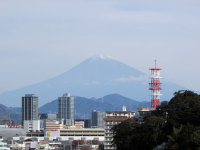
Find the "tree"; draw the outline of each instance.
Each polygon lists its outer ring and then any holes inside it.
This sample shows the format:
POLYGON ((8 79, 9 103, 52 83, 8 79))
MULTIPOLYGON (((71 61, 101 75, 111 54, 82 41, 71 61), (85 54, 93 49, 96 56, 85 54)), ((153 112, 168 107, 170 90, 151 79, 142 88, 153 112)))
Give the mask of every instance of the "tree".
POLYGON ((174 93, 174 97, 171 99, 169 103, 166 102, 157 107, 157 109, 151 113, 151 115, 146 117, 143 124, 138 124, 136 121, 130 120, 125 121, 113 127, 114 139, 112 144, 116 144, 118 150, 128 149, 141 150, 151 150, 160 144, 167 143, 168 148, 166 149, 173 150, 199 150, 200 148, 200 95, 197 94, 191 91, 179 91, 174 93))
POLYGON ((189 123, 198 126, 200 126, 200 96, 197 94, 191 91, 187 91, 187 90, 185 91, 179 91, 175 93, 173 98, 172 98, 168 104, 168 108, 169 118, 176 121, 179 124, 183 124, 185 125, 189 123))
POLYGON ((113 130, 114 136, 113 144, 116 144, 118 150, 130 149, 139 150, 152 150, 155 146, 159 144, 165 139, 165 135, 161 129, 165 126, 165 119, 162 117, 152 116, 147 119, 144 124, 138 124, 136 121, 132 120, 128 120, 123 122, 116 126, 114 126, 112 130, 113 130))

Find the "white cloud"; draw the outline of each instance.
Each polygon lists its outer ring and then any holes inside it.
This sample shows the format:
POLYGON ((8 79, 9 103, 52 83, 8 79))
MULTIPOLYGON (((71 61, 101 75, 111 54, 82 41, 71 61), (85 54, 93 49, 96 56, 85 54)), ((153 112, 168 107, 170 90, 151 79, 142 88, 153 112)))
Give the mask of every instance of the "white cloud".
POLYGON ((115 81, 124 83, 127 82, 141 81, 145 81, 149 78, 146 76, 140 76, 138 77, 130 76, 128 77, 121 77, 113 80, 115 80, 115 81))

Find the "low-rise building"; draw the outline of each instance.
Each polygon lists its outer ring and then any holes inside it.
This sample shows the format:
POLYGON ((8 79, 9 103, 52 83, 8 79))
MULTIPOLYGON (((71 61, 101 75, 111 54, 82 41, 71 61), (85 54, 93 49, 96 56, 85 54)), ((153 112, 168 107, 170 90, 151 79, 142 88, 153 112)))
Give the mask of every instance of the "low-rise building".
POLYGON ((83 140, 81 139, 90 140, 98 139, 100 141, 104 141, 104 129, 100 128, 66 128, 68 129, 64 128, 66 129, 59 129, 55 130, 55 129, 48 130, 45 132, 45 136, 51 138, 58 138, 58 137, 64 140, 83 140))
POLYGON ((91 128, 91 120, 89 119, 76 119, 76 121, 84 121, 84 128, 91 128))
POLYGON ((55 120, 45 120, 44 123, 44 135, 48 137, 51 137, 49 136, 55 137, 60 136, 59 133, 60 129, 64 128, 63 127, 63 124, 59 124, 59 121, 55 120))
POLYGON ((87 136, 98 137, 98 136, 103 137, 104 135, 104 129, 100 128, 82 128, 78 129, 64 129, 60 130, 60 136, 66 136, 70 137, 69 136, 73 137, 78 136, 78 137, 82 137, 86 136, 87 138, 87 136))
POLYGON ((60 124, 59 121, 55 120, 45 120, 44 124, 44 128, 45 130, 52 129, 62 129, 63 128, 63 124, 60 124))
POLYGON ((32 131, 26 132, 26 136, 29 137, 44 137, 44 131, 42 130, 39 131, 39 130, 35 131, 32 131))
MULTIPOLYGON (((66 149, 68 150, 75 149, 77 150, 81 149, 88 148, 92 150, 98 150, 100 146, 102 150, 103 142, 103 140, 98 138, 98 136, 94 137, 96 138, 80 137, 78 139, 76 135, 74 138, 69 138, 65 136, 63 137, 22 137, 14 137, 12 138, 12 142, 9 147, 12 149, 18 149, 22 150, 31 149, 36 149, 41 150, 41 149, 45 150, 49 150, 53 149, 60 150, 66 149)), ((94 130, 96 129, 91 129, 94 130)), ((103 135, 102 137, 104 137, 103 135)))
POLYGON ((76 121, 75 120, 74 125, 79 127, 81 128, 84 128, 84 121, 76 121))
POLYGON ((7 147, 7 143, 3 142, 3 140, 0 136, 0 150, 7 150, 11 149, 7 147))
POLYGON ((137 119, 138 123, 143 123, 144 122, 144 118, 152 114, 150 113, 154 110, 156 109, 152 108, 137 108, 138 112, 137 110, 138 114, 137 119))
POLYGON ((149 115, 151 112, 151 108, 137 108, 138 112, 138 117, 142 117, 142 118, 149 115))
POLYGON ((23 126, 25 131, 28 131, 26 132, 31 131, 35 131, 40 130, 40 120, 24 120, 23 124, 24 122, 24 126, 23 126))
POLYGON ((43 131, 44 129, 44 121, 47 120, 57 120, 57 114, 55 113, 41 113, 43 114, 39 114, 40 123, 40 127, 43 131))

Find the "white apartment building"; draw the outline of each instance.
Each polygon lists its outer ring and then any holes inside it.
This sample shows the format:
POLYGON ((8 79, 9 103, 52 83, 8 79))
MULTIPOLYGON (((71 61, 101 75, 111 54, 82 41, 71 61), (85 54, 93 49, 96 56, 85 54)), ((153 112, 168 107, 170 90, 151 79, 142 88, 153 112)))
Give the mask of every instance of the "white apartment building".
POLYGON ((24 130, 28 132, 29 131, 37 131, 38 130, 39 132, 40 128, 40 120, 24 120, 23 124, 24 123, 23 127, 24 125, 24 130))
POLYGON ((104 145, 104 149, 107 150, 114 150, 116 149, 115 145, 114 147, 112 146, 113 134, 111 130, 111 129, 113 126, 118 124, 128 119, 133 119, 135 116, 136 111, 126 111, 126 109, 127 108, 123 107, 123 111, 106 111, 106 118, 104 118, 105 124, 105 128, 104 141, 105 139, 104 145))
POLYGON ((73 138, 78 137, 86 138, 87 140, 87 137, 92 137, 92 139, 98 138, 102 139, 104 136, 104 129, 100 128, 81 128, 77 129, 61 129, 60 132, 60 136, 63 137, 69 137, 73 138))

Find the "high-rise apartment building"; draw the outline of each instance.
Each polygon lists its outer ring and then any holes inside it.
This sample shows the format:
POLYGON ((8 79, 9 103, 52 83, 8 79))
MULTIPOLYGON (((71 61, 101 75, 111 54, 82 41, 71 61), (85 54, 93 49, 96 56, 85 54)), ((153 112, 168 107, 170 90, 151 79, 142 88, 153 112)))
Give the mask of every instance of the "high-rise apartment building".
POLYGON ((23 97, 22 98, 22 120, 38 120, 38 97, 33 94, 27 94, 23 97))
POLYGON ((38 97, 33 94, 27 94, 23 97, 22 98, 22 123, 23 127, 27 129, 28 130, 30 130, 35 129, 33 130, 37 130, 41 129, 39 128, 38 111, 38 97))
POLYGON ((74 125, 74 97, 70 97, 70 94, 66 93, 67 94, 63 94, 63 96, 58 98, 58 118, 61 124, 62 123, 66 125, 74 125))
POLYGON ((93 127, 98 128, 104 128, 104 122, 103 118, 105 117, 105 112, 101 112, 94 110, 93 109, 92 116, 92 127, 95 128, 93 127))

